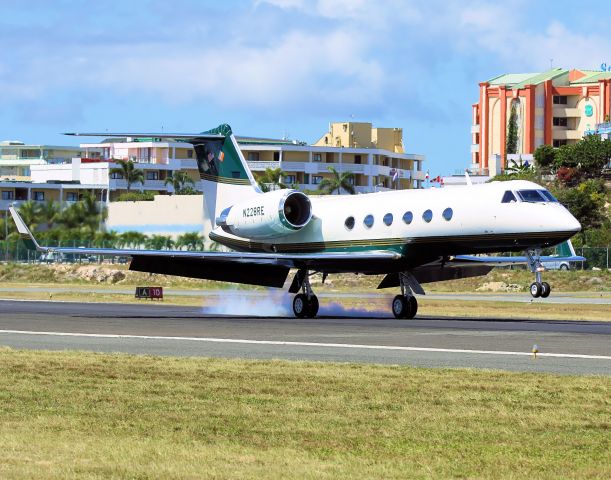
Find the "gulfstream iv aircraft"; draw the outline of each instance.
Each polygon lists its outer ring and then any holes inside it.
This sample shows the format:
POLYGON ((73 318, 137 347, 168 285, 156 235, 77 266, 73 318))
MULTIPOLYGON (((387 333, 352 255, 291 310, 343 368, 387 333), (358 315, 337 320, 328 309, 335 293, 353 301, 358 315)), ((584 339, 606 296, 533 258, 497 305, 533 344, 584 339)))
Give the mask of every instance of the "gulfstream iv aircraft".
POLYGON ((392 312, 396 318, 414 318, 418 307, 414 294, 424 294, 421 284, 486 274, 497 264, 507 262, 525 262, 536 276, 530 292, 535 297, 547 297, 552 289, 542 278, 541 249, 564 242, 581 230, 578 221, 543 187, 527 181, 512 181, 443 189, 389 191, 351 196, 309 196, 297 190, 285 189, 262 193, 254 179, 228 124, 200 134, 110 134, 98 133, 73 135, 167 138, 192 144, 195 150, 204 193, 205 210, 212 224, 210 239, 230 248, 232 252, 207 252, 43 247, 39 245, 14 208, 10 209, 19 231, 30 247, 40 251, 76 254, 131 256, 130 270, 282 288, 292 268, 296 271, 288 290, 294 294, 293 309, 296 317, 315 317, 318 311, 318 300, 311 287, 310 275, 321 273, 324 281, 328 274, 347 272, 370 275, 385 275, 378 288, 399 288, 401 293, 392 300, 392 312), (474 255, 524 250, 526 256, 506 258, 474 255))

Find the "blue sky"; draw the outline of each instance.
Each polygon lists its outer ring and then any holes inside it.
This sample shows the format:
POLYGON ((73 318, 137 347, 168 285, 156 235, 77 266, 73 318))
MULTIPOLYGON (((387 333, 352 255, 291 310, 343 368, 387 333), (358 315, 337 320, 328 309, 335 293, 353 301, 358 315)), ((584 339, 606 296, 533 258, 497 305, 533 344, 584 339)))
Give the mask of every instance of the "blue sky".
POLYGON ((597 69, 603 61, 611 65, 611 17, 607 1, 592 1, 582 5, 566 1, 506 0, 502 2, 465 1, 333 0, 264 0, 240 1, 150 0, 44 1, 0 0, 0 139, 19 139, 28 143, 77 144, 78 140, 58 134, 65 131, 200 131, 228 122, 237 134, 298 139, 312 143, 327 131, 329 121, 369 121, 381 127, 403 127, 406 151, 427 155, 426 167, 433 176, 452 173, 470 164, 471 105, 478 100, 478 83, 505 72, 534 72, 548 69, 552 60, 554 67, 597 69))

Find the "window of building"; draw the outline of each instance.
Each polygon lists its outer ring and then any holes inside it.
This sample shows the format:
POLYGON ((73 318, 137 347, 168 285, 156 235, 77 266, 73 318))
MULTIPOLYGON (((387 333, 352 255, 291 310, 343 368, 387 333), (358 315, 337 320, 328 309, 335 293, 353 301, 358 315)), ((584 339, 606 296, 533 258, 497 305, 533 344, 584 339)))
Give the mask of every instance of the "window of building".
POLYGON ((36 201, 44 201, 45 197, 45 195, 43 191, 34 191, 33 194, 33 199, 36 201))
POLYGON ((312 160, 315 162, 321 162, 322 160, 322 154, 320 153, 313 153, 312 160))
POLYGON ((279 161, 280 159, 280 152, 278 151, 274 152, 273 153, 273 160, 275 161, 279 161))
POLYGON ((110 176, 111 179, 122 179, 123 177, 120 173, 114 172, 116 173, 111 173, 110 176))
POLYGON ((159 172, 157 171, 147 171, 146 174, 146 180, 158 180, 159 178, 159 172))
POLYGON ((567 140, 565 139, 560 140, 556 139, 554 139, 553 142, 553 146, 554 148, 558 148, 564 145, 567 145, 567 140))
POLYGON ((345 221, 345 226, 348 230, 352 230, 353 229, 355 224, 355 220, 353 216, 349 216, 345 221))
POLYGON ((318 175, 313 175, 312 178, 312 184, 319 185, 323 177, 318 175))
POLYGON ((2 191, 2 200, 13 200, 14 198, 14 192, 12 191, 2 191))
POLYGON ((360 155, 355 155, 355 162, 353 163, 357 164, 361 164, 362 162, 362 156, 360 155))
POLYGON ((428 223, 431 222, 431 221, 433 217, 432 211, 429 209, 428 209, 423 213, 422 217, 424 221, 428 223))
POLYGON ((248 152, 248 161, 259 161, 259 152, 248 152))
POLYGON ((566 127, 568 124, 568 119, 565 117, 553 117, 553 125, 556 126, 562 126, 566 127))
POLYGON ((78 200, 77 193, 75 192, 67 192, 66 195, 66 201, 70 202, 74 202, 78 200))
POLYGON ((283 179, 285 184, 291 185, 296 183, 296 176, 294 175, 284 175, 283 179))
POLYGON ((512 191, 506 191, 503 196, 502 199, 502 203, 513 203, 518 201, 512 191))
POLYGON ((310 182, 310 174, 306 173, 304 173, 304 184, 309 184, 310 182))
POLYGON ((409 226, 413 220, 413 213, 410 211, 408 211, 404 213, 403 218, 404 223, 408 224, 409 226))
POLYGON ((553 96, 553 104, 562 105, 566 105, 567 103, 567 96, 553 96))
POLYGON ((192 151, 191 149, 187 151, 187 157, 190 159, 194 158, 193 157, 193 149, 192 151))
POLYGON ((367 228, 371 228, 372 227, 374 223, 374 219, 373 215, 370 214, 365 217, 363 222, 364 224, 367 228))
POLYGON ((388 213, 384 215, 383 220, 384 224, 388 226, 389 226, 392 224, 393 220, 393 215, 390 213, 388 213))
POLYGON ((443 218, 447 221, 449 221, 452 219, 453 215, 453 210, 450 208, 446 208, 443 212, 442 214, 443 218))

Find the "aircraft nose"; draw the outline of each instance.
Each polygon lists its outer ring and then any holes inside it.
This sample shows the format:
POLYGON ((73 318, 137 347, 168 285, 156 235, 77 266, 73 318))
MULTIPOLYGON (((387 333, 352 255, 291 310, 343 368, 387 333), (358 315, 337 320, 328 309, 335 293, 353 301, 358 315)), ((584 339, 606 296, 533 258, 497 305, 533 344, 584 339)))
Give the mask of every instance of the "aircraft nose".
POLYGON ((582 228, 580 223, 567 209, 564 221, 564 227, 570 231, 577 233, 581 231, 581 227, 582 228))

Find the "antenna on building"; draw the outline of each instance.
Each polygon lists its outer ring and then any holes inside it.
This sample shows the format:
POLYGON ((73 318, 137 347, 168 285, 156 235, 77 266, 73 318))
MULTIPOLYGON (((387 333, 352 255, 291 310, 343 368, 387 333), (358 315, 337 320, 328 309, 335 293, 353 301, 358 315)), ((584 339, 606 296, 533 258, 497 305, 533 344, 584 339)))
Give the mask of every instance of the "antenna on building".
POLYGON ((550 71, 553 67, 553 58, 551 58, 549 59, 550 63, 550 71))

